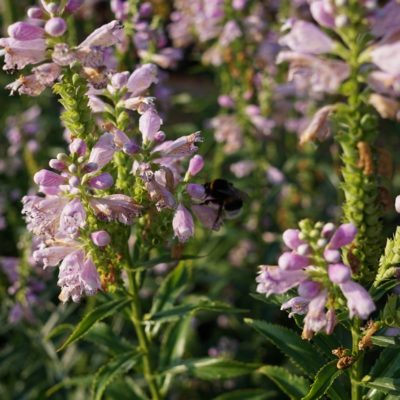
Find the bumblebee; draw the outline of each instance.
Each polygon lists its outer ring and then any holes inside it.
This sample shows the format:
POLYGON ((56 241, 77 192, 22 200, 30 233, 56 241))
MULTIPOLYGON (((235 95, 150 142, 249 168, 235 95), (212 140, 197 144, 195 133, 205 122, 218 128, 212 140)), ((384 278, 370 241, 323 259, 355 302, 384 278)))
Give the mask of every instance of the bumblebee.
POLYGON ((206 199, 203 204, 219 206, 216 220, 213 224, 217 226, 222 216, 224 216, 229 219, 238 216, 243 206, 244 201, 247 196, 245 193, 234 187, 233 184, 224 179, 216 179, 203 185, 205 190, 206 199))

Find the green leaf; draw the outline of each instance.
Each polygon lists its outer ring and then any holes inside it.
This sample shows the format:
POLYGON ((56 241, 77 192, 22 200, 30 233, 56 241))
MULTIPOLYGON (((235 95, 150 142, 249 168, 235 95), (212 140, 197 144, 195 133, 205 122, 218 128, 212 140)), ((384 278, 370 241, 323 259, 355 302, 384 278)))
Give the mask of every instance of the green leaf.
POLYGON ((175 320, 187 315, 193 314, 197 311, 205 311, 231 313, 242 313, 248 310, 234 308, 228 304, 219 301, 203 300, 197 304, 185 304, 169 308, 162 311, 158 312, 153 315, 149 316, 150 322, 167 322, 175 320))
POLYGON ((332 360, 332 361, 323 366, 318 372, 315 377, 315 380, 306 396, 301 399, 303 400, 317 400, 324 396, 327 392, 333 383, 344 371, 336 368, 337 360, 332 360))
MULTIPOLYGON (((396 374, 400 367, 400 352, 395 350, 390 347, 386 347, 380 354, 377 360, 371 370, 369 374, 362 379, 366 382, 383 377, 392 377, 396 374)), ((380 400, 384 398, 384 394, 376 389, 371 389, 368 393, 366 397, 368 399, 380 400)))
POLYGON ((47 336, 46 335, 46 340, 49 340, 56 336, 57 336, 66 331, 72 331, 74 327, 74 325, 65 323, 66 324, 61 324, 57 326, 49 332, 47 336))
POLYGON ((257 371, 265 375, 270 379, 288 396, 292 399, 296 400, 304 396, 308 392, 309 383, 304 377, 298 376, 293 375, 287 372, 284 368, 275 366, 263 366, 257 371))
POLYGON ((186 282, 188 281, 191 274, 191 269, 185 264, 187 263, 180 262, 168 275, 164 280, 162 284, 156 294, 154 299, 150 313, 152 315, 162 310, 167 306, 173 304, 179 295, 183 292, 186 282))
POLYGON ((389 280, 385 281, 378 286, 379 287, 375 287, 373 286, 369 291, 372 297, 375 302, 377 301, 389 291, 398 285, 398 281, 395 279, 391 280, 389 280))
POLYGON ((246 323, 264 336, 275 345, 278 349, 284 353, 300 368, 308 375, 312 378, 316 374, 319 369, 325 362, 323 358, 309 342, 303 340, 294 332, 288 329, 278 325, 272 324, 266 322, 249 319, 245 319, 246 323))
POLYGON ((93 378, 93 375, 86 375, 88 376, 83 376, 72 378, 63 379, 62 381, 51 387, 46 391, 46 397, 49 398, 54 398, 54 394, 60 390, 64 388, 78 387, 82 387, 89 386, 90 383, 93 378))
POLYGON ((110 326, 102 322, 98 322, 91 328, 89 332, 85 335, 84 340, 88 341, 103 349, 108 353, 117 354, 126 353, 133 350, 132 344, 128 342, 125 338, 115 334, 110 326))
POLYGON ((192 359, 186 360, 164 372, 172 374, 188 373, 193 376, 205 380, 227 379, 251 373, 261 366, 260 365, 240 362, 238 361, 219 358, 206 358, 202 359, 192 359))
POLYGON ((400 378, 381 377, 371 381, 367 382, 363 382, 364 385, 368 387, 376 389, 385 393, 388 394, 400 396, 400 378))
POLYGON ((399 347, 400 345, 400 337, 398 336, 393 337, 387 336, 372 336, 372 343, 377 346, 384 347, 399 347))
POLYGON ((184 354, 188 337, 191 331, 191 320, 190 316, 185 318, 181 318, 177 323, 170 325, 166 333, 163 337, 163 342, 161 347, 160 362, 160 367, 165 368, 170 365, 175 361, 181 358, 184 354))
POLYGON ((68 338, 63 344, 57 351, 60 351, 67 347, 70 344, 76 341, 85 335, 93 326, 97 322, 102 320, 115 313, 126 306, 131 302, 131 299, 119 299, 108 302, 94 309, 86 315, 82 319, 68 338))
POLYGON ((104 365, 99 369, 94 378, 92 384, 92 400, 101 400, 102 397, 107 387, 118 375, 123 374, 129 371, 135 365, 139 358, 140 358, 141 354, 135 353, 131 351, 131 352, 123 354, 104 365))
POLYGON ((277 398, 277 393, 272 391, 267 391, 263 389, 241 389, 222 394, 212 400, 267 400, 271 399, 272 400, 277 398))

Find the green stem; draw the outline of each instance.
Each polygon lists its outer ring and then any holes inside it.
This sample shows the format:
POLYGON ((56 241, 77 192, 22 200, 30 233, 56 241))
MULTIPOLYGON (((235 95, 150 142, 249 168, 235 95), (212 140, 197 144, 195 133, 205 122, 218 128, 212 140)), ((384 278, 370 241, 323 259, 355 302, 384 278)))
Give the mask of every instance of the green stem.
POLYGON ((360 338, 360 323, 359 319, 355 319, 354 324, 351 331, 352 335, 352 355, 355 359, 350 371, 351 385, 351 400, 361 400, 362 396, 361 385, 360 387, 359 383, 362 377, 363 369, 363 365, 364 353, 361 351, 359 351, 358 345, 360 338))
POLYGON ((150 391, 152 400, 161 400, 162 398, 154 373, 151 356, 151 342, 149 338, 146 334, 142 322, 142 313, 140 299, 138 294, 139 290, 136 278, 131 266, 127 270, 129 286, 129 291, 133 300, 131 308, 131 320, 135 329, 138 340, 142 353, 143 369, 143 373, 150 391))

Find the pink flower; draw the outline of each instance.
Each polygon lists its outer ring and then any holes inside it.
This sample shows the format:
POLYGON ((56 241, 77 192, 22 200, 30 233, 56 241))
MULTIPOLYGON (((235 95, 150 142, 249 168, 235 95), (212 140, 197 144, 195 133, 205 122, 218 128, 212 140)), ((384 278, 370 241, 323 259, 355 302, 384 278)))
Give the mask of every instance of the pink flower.
POLYGON ((64 233, 72 237, 76 237, 79 233, 79 229, 84 227, 86 223, 86 213, 84 207, 79 199, 72 199, 63 209, 60 216, 60 223, 59 230, 64 233))
POLYGON ((310 11, 312 16, 318 23, 320 25, 324 27, 333 28, 335 27, 335 20, 332 8, 325 0, 314 0, 310 5, 310 11))
POLYGON ((79 302, 83 295, 90 296, 96 294, 101 288, 100 278, 95 266, 90 258, 86 259, 83 251, 79 250, 64 257, 64 259, 60 266, 59 275, 57 284, 62 288, 59 298, 63 303, 67 302, 70 298, 75 302, 79 302))
POLYGON ((188 172, 191 176, 195 176, 196 175, 202 170, 204 166, 204 162, 203 158, 199 155, 196 155, 192 157, 189 163, 188 172))
POLYGON ((44 37, 44 29, 39 26, 35 25, 25 22, 16 22, 8 27, 7 32, 11 38, 23 41, 29 41, 35 39, 40 39, 44 37))
POLYGON ((327 322, 327 318, 325 310, 327 299, 327 291, 323 290, 315 297, 311 300, 308 306, 308 311, 304 320, 304 326, 302 336, 305 339, 309 339, 312 337, 313 333, 321 331, 326 326, 327 322))
POLYGON ((102 168, 111 161, 113 157, 116 150, 116 147, 114 143, 113 135, 109 133, 104 133, 99 139, 92 149, 89 158, 89 163, 93 163, 97 165, 97 170, 102 168))
POLYGON ((119 21, 115 20, 109 23, 102 26, 97 29, 88 36, 79 46, 79 48, 91 47, 96 46, 109 47, 114 45, 121 41, 123 36, 123 25, 119 21))
POLYGON ((45 30, 50 36, 57 37, 61 36, 65 33, 67 29, 67 25, 64 19, 63 19, 59 17, 53 17, 48 20, 45 25, 45 30))
POLYGON ((92 197, 89 202, 97 217, 102 220, 109 221, 118 221, 124 224, 129 225, 133 223, 133 219, 139 215, 140 211, 140 207, 128 196, 121 194, 114 194, 109 196, 99 197, 92 197))
POLYGON ((353 316, 357 316, 363 319, 367 319, 369 316, 376 308, 370 295, 362 286, 355 282, 349 280, 339 285, 339 286, 347 300, 347 304, 349 311, 349 315, 351 319, 353 316))
POLYGON ((153 64, 144 64, 134 71, 130 76, 127 82, 126 86, 132 96, 137 96, 141 94, 147 90, 152 84, 158 82, 158 76, 157 78, 158 72, 157 67, 153 64))
POLYGON ((305 315, 308 310, 308 305, 310 301, 310 300, 305 298, 299 297, 294 297, 281 305, 281 310, 285 310, 290 308, 291 310, 289 314, 289 318, 290 318, 294 315, 305 315))
POLYGON ((285 270, 299 270, 306 267, 310 264, 309 258, 304 256, 294 253, 296 252, 285 252, 279 257, 278 262, 279 267, 285 270))
POLYGON ((285 35, 281 40, 281 44, 288 46, 291 50, 302 53, 317 54, 329 53, 334 48, 334 43, 330 37, 328 36, 314 24, 304 21, 296 21, 293 26, 289 34, 285 35))
POLYGON ((218 231, 222 224, 222 218, 218 215, 218 210, 210 206, 206 205, 191 205, 191 209, 195 215, 206 228, 213 230, 218 231))
POLYGON ((104 247, 108 245, 111 241, 111 238, 107 231, 101 230, 100 231, 92 232, 90 236, 94 244, 99 247, 104 247))
POLYGON ((139 120, 139 129, 142 135, 143 139, 143 144, 154 140, 154 136, 160 129, 162 121, 158 114, 154 109, 150 108, 142 114, 139 120))
POLYGON ((102 190, 106 190, 110 188, 114 183, 113 177, 109 173, 105 172, 98 175, 89 179, 87 183, 92 188, 102 190))
POLYGON ((191 183, 186 186, 186 190, 190 197, 195 200, 201 200, 205 198, 205 189, 203 185, 195 184, 191 183))
POLYGON ((54 172, 47 170, 43 169, 35 173, 35 174, 33 179, 36 184, 42 186, 59 186, 66 183, 66 177, 60 175, 54 172))
POLYGON ((329 243, 329 249, 338 249, 351 243, 355 238, 357 234, 357 229, 354 224, 350 223, 346 223, 348 224, 343 224, 339 226, 333 235, 329 243))
POLYGON ((300 231, 297 229, 288 229, 286 230, 285 230, 282 237, 284 242, 286 246, 293 250, 296 250, 300 245, 305 243, 304 241, 299 238, 300 231))
POLYGON ((333 264, 329 265, 328 270, 329 279, 334 283, 339 284, 341 284, 350 280, 351 278, 351 271, 349 267, 343 264, 339 263, 335 264, 333 264))
POLYGON ((56 243, 50 247, 47 247, 34 251, 33 256, 34 260, 39 263, 42 263, 45 268, 49 266, 57 266, 65 257, 73 252, 78 251, 76 250, 80 247, 72 245, 75 243, 56 243))
POLYGON ((184 207, 182 203, 179 203, 174 215, 172 223, 174 232, 180 242, 185 242, 194 235, 194 225, 193 218, 190 212, 184 207))
POLYGON ((398 32, 396 32, 390 36, 383 39, 371 52, 371 56, 372 62, 385 72, 395 75, 400 75, 400 41, 398 36, 398 32))
POLYGON ((324 60, 314 56, 295 52, 280 52, 277 58, 277 63, 285 62, 286 61, 290 62, 289 76, 289 80, 294 82, 296 86, 299 90, 311 90, 316 93, 335 93, 341 84, 349 75, 349 67, 345 62, 334 60, 324 60))
POLYGON ((266 294, 266 296, 273 294, 281 294, 285 293, 292 288, 297 286, 306 279, 306 274, 301 270, 284 270, 275 266, 271 266, 261 265, 259 275, 257 276, 256 281, 258 284, 257 289, 256 289, 258 293, 266 294))
POLYGON ((167 141, 154 148, 152 152, 155 153, 160 153, 160 157, 170 157, 177 158, 186 157, 191 155, 199 149, 194 143, 202 142, 202 138, 199 131, 197 132, 187 136, 183 136, 179 138, 174 141, 167 141))
POLYGON ((46 56, 46 44, 44 39, 23 40, 25 41, 9 38, 0 38, 0 47, 4 47, 3 53, 5 57, 5 64, 3 68, 5 70, 23 69, 27 64, 35 64, 45 60, 46 56))

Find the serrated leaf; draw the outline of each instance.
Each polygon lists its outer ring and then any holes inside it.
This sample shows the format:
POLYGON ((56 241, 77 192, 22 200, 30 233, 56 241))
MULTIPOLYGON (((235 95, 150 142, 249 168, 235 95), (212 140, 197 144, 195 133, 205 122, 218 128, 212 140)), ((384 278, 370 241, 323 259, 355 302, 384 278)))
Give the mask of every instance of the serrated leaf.
POLYGON ((303 377, 290 374, 284 368, 275 366, 263 366, 257 371, 265 375, 270 379, 288 396, 292 399, 297 400, 306 394, 309 386, 309 382, 303 377))
POLYGON ((240 362, 238 361, 219 358, 206 358, 202 359, 192 359, 186 360, 164 372, 171 374, 175 374, 188 373, 195 377, 205 380, 228 379, 251 373, 261 366, 260 365, 240 362))
POLYGON ((156 294, 153 301, 152 307, 150 313, 152 315, 164 309, 167 305, 171 305, 176 299, 184 290, 184 286, 188 280, 191 274, 190 268, 184 263, 180 262, 168 275, 164 280, 162 284, 156 294))
POLYGON ((400 396, 400 378, 381 377, 371 381, 367 382, 363 382, 364 385, 371 388, 376 389, 385 393, 393 395, 400 396))
POLYGON ((212 400, 268 400, 272 400, 277 398, 277 393, 272 391, 267 391, 263 389, 241 389, 229 392, 228 392, 218 396, 212 400))
POLYGON ((130 303, 132 299, 125 299, 125 298, 108 302, 96 308, 91 311, 86 315, 82 319, 68 338, 63 344, 57 351, 60 351, 67 347, 70 344, 76 341, 85 335, 92 327, 95 323, 102 320, 115 313, 130 303))
POLYGON ((108 363, 104 365, 99 369, 94 378, 92 384, 92 400, 101 400, 102 397, 108 385, 115 379, 117 375, 125 373, 132 369, 142 354, 138 353, 130 352, 119 356, 108 363))
POLYGON ((387 336, 372 336, 371 340, 372 340, 373 345, 379 346, 382 347, 399 347, 400 345, 400 336, 393 336, 395 337, 387 336))
MULTIPOLYGON (((383 349, 375 363, 370 372, 367 376, 363 378, 363 381, 369 381, 372 379, 377 379, 382 376, 391 377, 399 370, 400 362, 400 352, 389 347, 384 349, 383 349)), ((384 398, 384 395, 376 389, 371 389, 367 394, 366 398, 369 399, 380 400, 384 398)))
POLYGON ((370 292, 371 296, 375 302, 377 301, 384 295, 389 291, 398 285, 398 281, 395 279, 391 280, 387 280, 382 283, 377 287, 372 287, 369 292, 370 292))
POLYGON ((333 383, 344 371, 337 369, 337 360, 332 360, 332 361, 323 366, 318 372, 315 377, 314 382, 306 396, 303 397, 302 400, 317 400, 324 396, 327 392, 333 383))
POLYGON ((248 319, 244 319, 246 323, 264 336, 275 345, 278 349, 284 353, 300 368, 308 375, 312 378, 322 365, 325 363, 324 360, 310 343, 301 339, 296 333, 288 329, 278 325, 272 324, 262 321, 248 319))

